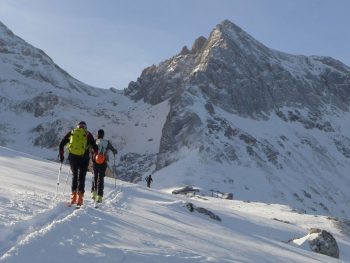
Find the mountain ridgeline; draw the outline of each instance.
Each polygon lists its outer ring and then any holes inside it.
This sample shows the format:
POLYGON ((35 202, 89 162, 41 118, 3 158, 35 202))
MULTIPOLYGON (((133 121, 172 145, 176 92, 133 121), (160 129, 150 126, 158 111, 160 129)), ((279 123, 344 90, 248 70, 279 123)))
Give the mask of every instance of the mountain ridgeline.
POLYGON ((188 91, 195 94, 199 92, 204 95, 206 100, 227 111, 245 117, 261 117, 285 106, 292 107, 303 107, 313 110, 323 109, 325 105, 331 105, 343 110, 348 110, 350 95, 350 68, 339 61, 328 57, 310 56, 312 57, 291 55, 269 49, 254 39, 240 28, 227 20, 220 24, 213 30, 208 39, 201 37, 196 40, 191 50, 184 47, 181 53, 157 66, 153 66, 144 70, 137 82, 131 82, 126 92, 135 100, 143 99, 147 103, 155 104, 188 91))
MULTIPOLYGON (((349 112, 350 90, 350 68, 339 61, 328 57, 313 56, 309 57, 292 55, 269 49, 228 20, 225 20, 212 31, 208 39, 200 37, 195 41, 191 50, 186 47, 177 55, 159 65, 146 68, 136 82, 131 82, 124 93, 136 101, 142 100, 153 105, 169 99, 171 107, 163 131, 160 153, 168 157, 170 151, 175 151, 183 146, 192 148, 200 145, 200 149, 208 152, 210 147, 204 138, 220 132, 224 134, 226 138, 231 139, 236 136, 255 145, 258 141, 247 134, 243 133, 236 127, 216 113, 217 109, 245 118, 250 118, 256 120, 268 120, 272 112, 286 122, 291 121, 299 122, 306 128, 313 128, 327 132, 334 131, 332 124, 322 117, 337 110, 349 112), (207 111, 207 115, 203 119, 192 105, 198 104, 207 111), (307 115, 302 115, 299 110, 303 111, 307 115), (290 109, 285 112, 286 107, 290 109)), ((162 160, 161 156, 158 163, 158 169, 168 165, 169 159, 162 160)), ((228 154, 229 159, 238 159, 232 148, 228 154)), ((215 159, 222 160, 219 152, 215 159)))
POLYGON ((0 99, 1 103, 0 144, 33 153, 32 147, 44 156, 49 151, 56 153, 58 139, 82 117, 94 131, 102 127, 119 151, 118 176, 129 181, 137 182, 146 174, 156 172, 155 182, 166 177, 179 166, 188 172, 164 180, 163 184, 192 184, 208 191, 208 183, 214 189, 234 193, 236 198, 289 204, 297 200, 299 209, 340 216, 350 216, 350 179, 348 173, 350 169, 350 112, 350 68, 339 61, 329 57, 293 55, 269 49, 230 21, 225 20, 214 28, 208 38, 201 36, 194 43, 191 49, 183 47, 180 53, 162 63, 146 68, 136 81, 132 81, 124 91, 104 90, 91 87, 72 78, 41 51, 31 46, 0 24, 0 99), (7 140, 6 136, 10 131, 16 137, 23 137, 25 142, 21 144, 14 139, 7 140), (16 126, 18 122, 26 123, 26 128, 16 126))

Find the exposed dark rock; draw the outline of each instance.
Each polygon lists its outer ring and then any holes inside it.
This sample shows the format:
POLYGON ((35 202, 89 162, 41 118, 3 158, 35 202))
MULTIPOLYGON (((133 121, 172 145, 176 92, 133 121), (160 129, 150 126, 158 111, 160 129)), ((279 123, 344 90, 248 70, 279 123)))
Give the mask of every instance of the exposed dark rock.
POLYGON ((193 148, 197 148, 201 147, 199 142, 197 146, 193 144, 198 140, 198 132, 201 128, 202 122, 199 116, 195 112, 188 110, 184 106, 192 103, 191 98, 186 98, 179 100, 175 105, 174 103, 168 115, 164 127, 163 125, 162 136, 160 143, 159 155, 158 156, 156 168, 158 170, 164 167, 177 160, 177 155, 171 154, 179 150, 183 147, 193 148), (171 159, 169 158, 171 155, 171 159))
POLYGON ((205 108, 211 116, 212 115, 216 112, 215 111, 213 105, 209 102, 208 101, 205 105, 205 108))
POLYGON ((309 244, 311 249, 316 252, 322 254, 330 256, 330 257, 339 258, 339 249, 336 241, 332 234, 324 230, 318 229, 312 228, 314 229, 310 229, 310 234, 318 234, 317 237, 309 240, 309 244))
POLYGON ((182 195, 192 194, 199 193, 199 189, 195 188, 192 186, 184 186, 183 188, 177 189, 172 191, 172 194, 184 194, 182 195))
POLYGON ((309 115, 305 117, 297 110, 293 110, 295 111, 288 111, 288 117, 285 117, 283 113, 280 111, 276 114, 281 118, 286 121, 296 122, 300 122, 306 129, 318 129, 327 132, 334 132, 334 130, 332 126, 329 121, 323 121, 322 118, 322 114, 317 110, 311 111, 307 114, 309 115))
POLYGON ((277 221, 288 224, 291 224, 291 222, 284 220, 279 219, 277 218, 273 218, 273 220, 277 221))
POLYGON ((185 204, 186 208, 191 212, 197 211, 199 213, 204 214, 215 220, 220 221, 221 221, 221 218, 217 215, 210 211, 202 207, 197 207, 192 203, 189 202, 185 204))
POLYGON ((225 133, 224 134, 227 138, 232 139, 239 134, 239 131, 237 129, 233 129, 231 126, 227 126, 225 130, 225 133))
POLYGON ((293 238, 288 242, 293 243, 299 246, 303 245, 306 241, 308 243, 309 247, 312 251, 332 257, 337 258, 339 258, 339 253, 340 255, 339 248, 337 242, 331 233, 327 232, 327 231, 316 228, 311 228, 308 235, 306 239, 304 238, 306 237, 300 238, 293 238))
POLYGON ((338 151, 342 153, 346 158, 350 158, 350 139, 344 136, 340 136, 340 137, 334 139, 335 146, 337 147, 338 151))
POLYGON ((126 181, 135 183, 141 181, 143 174, 152 172, 152 167, 155 163, 156 157, 155 155, 144 155, 136 153, 128 153, 121 156, 117 166, 117 178, 126 181))
POLYGON ((181 51, 180 54, 181 55, 188 55, 190 52, 187 47, 188 46, 184 46, 181 51))
POLYGON ((270 144, 266 141, 263 141, 265 142, 261 144, 262 150, 265 154, 266 157, 268 161, 274 164, 278 169, 282 169, 283 168, 281 164, 278 161, 279 152, 270 144))
POLYGON ((200 36, 200 37, 196 39, 192 47, 191 52, 196 53, 202 50, 204 47, 207 41, 207 40, 204 36, 200 36))
POLYGON ((35 117, 39 117, 44 115, 49 111, 53 109, 59 102, 59 98, 57 95, 53 94, 50 92, 44 92, 46 93, 42 93, 35 97, 27 101, 21 102, 21 104, 15 107, 27 112, 32 113, 33 113, 35 117))
POLYGON ((34 146, 39 146, 45 148, 54 148, 58 146, 60 142, 61 138, 60 139, 61 131, 64 129, 65 123, 60 120, 55 120, 57 121, 49 122, 51 123, 40 124, 31 130, 35 137, 33 143, 34 146))
POLYGON ((252 136, 248 134, 241 134, 239 135, 239 139, 240 139, 246 143, 247 145, 254 146, 257 142, 257 140, 252 136))

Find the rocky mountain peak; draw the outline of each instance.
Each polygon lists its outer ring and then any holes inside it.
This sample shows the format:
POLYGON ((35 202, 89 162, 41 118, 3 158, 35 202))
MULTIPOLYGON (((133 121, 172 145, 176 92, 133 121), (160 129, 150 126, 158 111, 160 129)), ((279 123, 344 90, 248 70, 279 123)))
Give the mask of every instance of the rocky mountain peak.
POLYGON ((205 45, 207 41, 207 39, 203 36, 201 36, 197 38, 193 44, 191 52, 196 53, 202 50, 205 45))
POLYGON ((348 103, 350 101, 349 80, 350 69, 342 63, 331 58, 319 57, 311 57, 292 55, 270 49, 255 39, 239 27, 226 19, 214 28, 209 37, 205 49, 200 56, 195 69, 196 77, 192 79, 192 83, 197 85, 211 102, 229 112, 252 117, 263 116, 284 106, 293 106, 307 108, 312 111, 319 110, 325 106, 331 104, 343 110, 349 110, 348 103), (340 87, 338 83, 343 83, 340 87), (339 88, 342 90, 340 95, 339 88))
POLYGON ((273 51, 268 48, 260 42, 255 39, 241 28, 228 20, 224 20, 213 29, 208 39, 207 50, 206 54, 212 53, 214 58, 228 57, 232 60, 233 59, 242 61, 246 59, 244 58, 255 57, 260 60, 270 58, 274 56, 273 51))
POLYGON ((224 20, 215 27, 212 31, 209 37, 209 41, 217 40, 233 42, 237 44, 235 45, 240 45, 250 43, 250 45, 254 44, 255 45, 263 46, 263 44, 258 41, 240 27, 228 20, 224 20))
POLYGON ((190 50, 188 50, 187 46, 184 46, 179 54, 180 55, 188 55, 190 52, 190 50))
POLYGON ((234 39, 235 36, 239 36, 247 38, 252 38, 251 36, 247 34, 244 30, 230 21, 228 20, 224 20, 215 27, 213 31, 217 31, 221 32, 222 35, 226 35, 227 36, 229 35, 234 39))
POLYGON ((191 51, 187 49, 158 65, 147 68, 135 82, 131 82, 125 94, 135 100, 140 100, 153 105, 169 100, 170 110, 163 128, 156 168, 161 169, 178 160, 184 149, 197 150, 206 158, 220 162, 241 162, 245 152, 239 154, 236 148, 240 148, 241 141, 245 142, 247 153, 254 159, 256 155, 255 150, 268 157, 264 162, 267 166, 271 165, 278 169, 282 166, 277 157, 289 159, 288 154, 282 153, 269 143, 270 138, 262 139, 252 135, 252 131, 238 128, 239 124, 233 120, 237 118, 253 121, 267 121, 274 116, 283 122, 297 122, 307 129, 317 129, 325 133, 332 133, 336 128, 325 117, 334 110, 349 111, 350 93, 350 69, 342 63, 330 58, 311 56, 311 57, 288 54, 270 49, 231 22, 226 20, 215 27, 208 38, 200 37, 195 41, 191 51))
POLYGON ((129 84, 126 94, 137 100, 144 98, 145 102, 156 104, 188 90, 188 87, 197 87, 211 103, 231 113, 237 113, 242 116, 259 117, 264 116, 285 106, 305 107, 311 110, 318 110, 325 105, 331 104, 342 109, 348 109, 350 80, 349 76, 350 68, 335 60, 321 57, 297 56, 269 49, 240 28, 228 20, 224 20, 214 28, 208 39, 200 37, 195 41, 191 51, 185 49, 178 55, 144 71, 138 80, 129 84), (342 83, 340 87, 338 83, 342 83))

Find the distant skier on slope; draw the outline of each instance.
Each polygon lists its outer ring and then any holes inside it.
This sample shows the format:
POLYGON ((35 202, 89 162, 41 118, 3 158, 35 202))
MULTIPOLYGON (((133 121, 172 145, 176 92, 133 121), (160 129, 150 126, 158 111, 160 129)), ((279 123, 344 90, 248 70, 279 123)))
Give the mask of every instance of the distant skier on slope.
POLYGON ((112 151, 115 156, 117 153, 117 151, 112 145, 108 139, 104 139, 104 130, 100 129, 97 134, 96 145, 98 146, 98 150, 97 154, 94 154, 92 159, 93 163, 94 178, 92 184, 92 190, 91 188, 92 197, 97 203, 101 203, 103 198, 105 171, 106 173, 108 158, 108 150, 112 151))
POLYGON ((151 186, 151 182, 153 182, 152 176, 150 173, 150 175, 145 178, 145 179, 147 183, 147 187, 150 188, 151 186))
POLYGON ((60 143, 59 148, 59 155, 61 163, 64 161, 64 146, 68 144, 68 149, 69 153, 68 158, 70 166, 72 173, 72 180, 71 191, 72 189, 70 204, 75 204, 80 207, 83 203, 83 199, 85 190, 85 180, 89 162, 89 158, 90 148, 92 148, 96 153, 98 149, 93 136, 87 129, 86 122, 82 121, 78 123, 77 127, 67 133, 64 137, 60 143))

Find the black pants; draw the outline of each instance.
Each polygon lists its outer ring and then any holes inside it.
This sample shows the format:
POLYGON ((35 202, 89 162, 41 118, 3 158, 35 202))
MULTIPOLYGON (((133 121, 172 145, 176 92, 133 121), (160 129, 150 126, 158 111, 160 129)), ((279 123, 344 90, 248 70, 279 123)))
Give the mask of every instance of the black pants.
POLYGON ((104 181, 105 173, 107 168, 107 164, 104 164, 100 165, 95 163, 93 164, 94 174, 94 178, 92 184, 92 192, 98 192, 96 193, 100 196, 103 196, 104 185, 104 181))
POLYGON ((73 193, 77 191, 81 193, 85 193, 85 180, 89 162, 89 158, 84 157, 71 154, 70 153, 68 159, 69 161, 72 173, 72 183, 71 187, 73 193))

